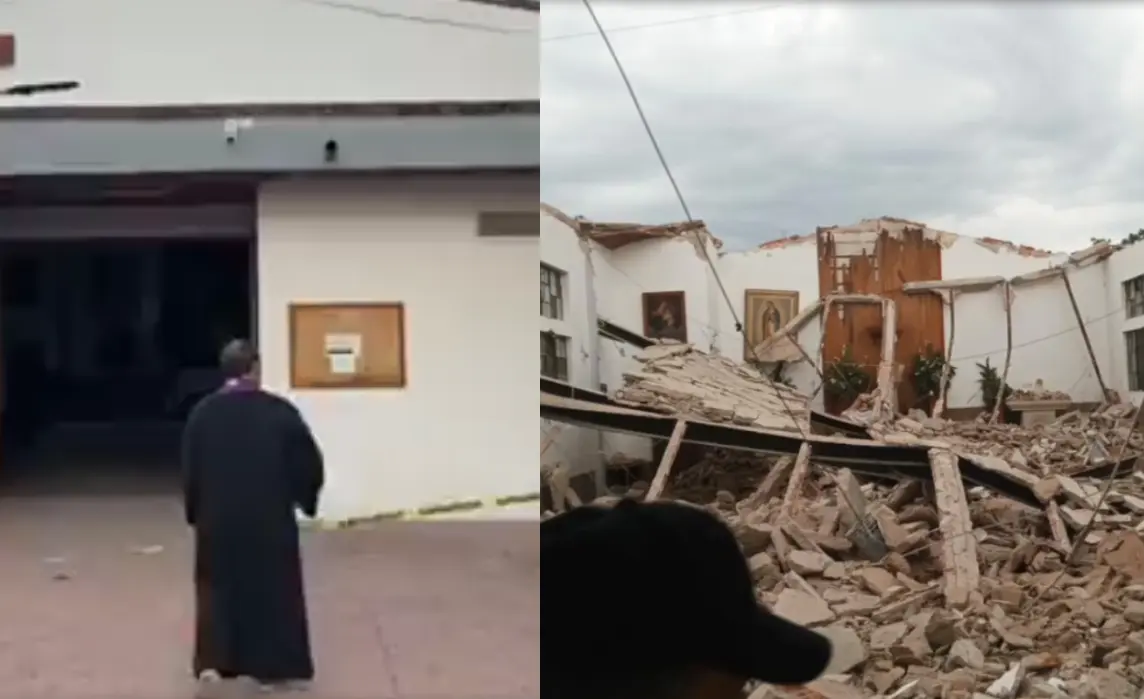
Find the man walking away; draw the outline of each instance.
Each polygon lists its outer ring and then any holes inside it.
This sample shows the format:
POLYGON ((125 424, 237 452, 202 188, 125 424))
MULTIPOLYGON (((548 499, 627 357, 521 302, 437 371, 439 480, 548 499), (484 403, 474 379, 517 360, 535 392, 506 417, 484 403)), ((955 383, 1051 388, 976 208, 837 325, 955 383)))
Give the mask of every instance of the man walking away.
POLYGON ((314 517, 324 478, 322 454, 300 412, 286 400, 259 389, 258 382, 259 357, 248 341, 234 340, 223 349, 220 363, 226 382, 222 389, 202 400, 190 413, 183 433, 182 458, 186 520, 195 532, 196 635, 193 668, 200 680, 248 678, 266 686, 292 685, 309 682, 314 674, 309 638, 295 507, 314 517))

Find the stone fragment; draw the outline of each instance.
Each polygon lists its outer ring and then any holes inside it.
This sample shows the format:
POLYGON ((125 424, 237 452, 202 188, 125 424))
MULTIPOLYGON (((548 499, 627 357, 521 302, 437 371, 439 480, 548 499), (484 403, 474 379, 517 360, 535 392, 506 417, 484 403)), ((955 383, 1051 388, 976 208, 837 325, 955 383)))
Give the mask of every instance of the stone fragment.
POLYGON ((957 629, 952 619, 943 615, 935 614, 929 620, 924 627, 924 637, 931 648, 943 648, 951 646, 958 638, 957 629))
POLYGON ((801 590, 787 588, 780 593, 773 609, 774 613, 784 618, 799 624, 810 626, 819 625, 833 620, 835 616, 833 612, 825 601, 801 590))
POLYGON ((816 630, 830 640, 833 650, 832 658, 825 674, 828 675, 845 673, 865 662, 867 658, 866 648, 856 631, 849 627, 840 625, 829 625, 816 630))
POLYGON ((1019 691, 1024 680, 1027 668, 1022 662, 1012 663, 1003 675, 989 685, 984 694, 994 699, 1014 699, 1019 691))
POLYGON ((869 645, 872 650, 887 650, 904 638, 909 630, 908 624, 904 622, 899 622, 879 627, 872 632, 869 639, 869 645))
POLYGON ((872 593, 880 596, 884 596, 891 591, 901 586, 893 574, 883 568, 877 567, 866 567, 856 571, 855 576, 863 587, 872 593))
POLYGON ((1020 585, 1013 583, 1006 583, 995 587, 991 590, 989 595, 990 599, 1001 603, 1008 608, 1019 608, 1024 598, 1024 592, 1020 585))
POLYGON ((890 655, 894 664, 907 667, 924 665, 928 660, 933 651, 925 636, 924 629, 918 628, 910 632, 899 642, 890 649, 890 655))
POLYGON ((1144 632, 1137 631, 1128 635, 1125 640, 1125 646, 1130 653, 1138 659, 1144 660, 1144 632))
POLYGON ((839 562, 832 562, 826 566, 822 573, 823 577, 830 580, 839 580, 845 578, 847 574, 846 568, 844 564, 839 562))
POLYGON ((1089 668, 1080 682, 1076 699, 1137 699, 1138 690, 1127 679, 1108 669, 1102 668, 1089 668))
POLYGON ((791 570, 801 575, 810 576, 816 576, 821 575, 832 561, 829 557, 821 553, 817 553, 809 551, 794 550, 790 552, 787 558, 787 562, 791 570))
POLYGON ((1126 621, 1136 627, 1144 627, 1144 602, 1136 601, 1130 601, 1125 606, 1123 616, 1126 621))
POLYGON ((946 664, 948 669, 968 668, 978 671, 984 667, 985 659, 981 649, 972 641, 968 639, 959 639, 951 645, 946 664))
POLYGON ((768 554, 760 552, 751 556, 748 560, 748 566, 751 572, 752 577, 756 582, 763 583, 776 581, 781 578, 781 571, 768 554))

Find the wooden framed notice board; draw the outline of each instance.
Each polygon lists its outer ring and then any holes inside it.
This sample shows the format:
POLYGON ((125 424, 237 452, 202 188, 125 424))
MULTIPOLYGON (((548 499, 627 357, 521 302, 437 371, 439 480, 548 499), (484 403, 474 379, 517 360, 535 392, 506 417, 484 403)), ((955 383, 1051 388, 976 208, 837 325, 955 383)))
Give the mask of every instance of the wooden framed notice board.
POLYGON ((289 306, 290 357, 291 388, 402 388, 406 386, 405 328, 404 307, 401 303, 296 303, 289 306))

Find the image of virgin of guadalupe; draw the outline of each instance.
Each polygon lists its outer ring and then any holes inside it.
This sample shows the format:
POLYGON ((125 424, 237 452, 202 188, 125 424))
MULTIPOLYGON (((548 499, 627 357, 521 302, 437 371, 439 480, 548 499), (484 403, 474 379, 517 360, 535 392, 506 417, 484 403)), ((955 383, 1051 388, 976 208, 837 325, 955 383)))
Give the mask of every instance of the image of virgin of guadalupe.
POLYGON ((772 301, 767 301, 762 317, 762 333, 761 340, 764 341, 778 334, 783 325, 783 320, 779 311, 772 301))

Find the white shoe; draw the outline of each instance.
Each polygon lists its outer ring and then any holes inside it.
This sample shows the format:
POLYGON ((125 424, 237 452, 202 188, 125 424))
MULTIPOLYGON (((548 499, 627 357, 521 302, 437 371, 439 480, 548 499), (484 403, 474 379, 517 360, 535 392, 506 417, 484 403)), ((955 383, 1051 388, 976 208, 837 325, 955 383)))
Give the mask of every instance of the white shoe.
POLYGON ((195 699, 219 699, 219 694, 224 688, 221 675, 217 671, 211 670, 205 670, 200 672, 197 678, 197 686, 194 695, 195 699))

